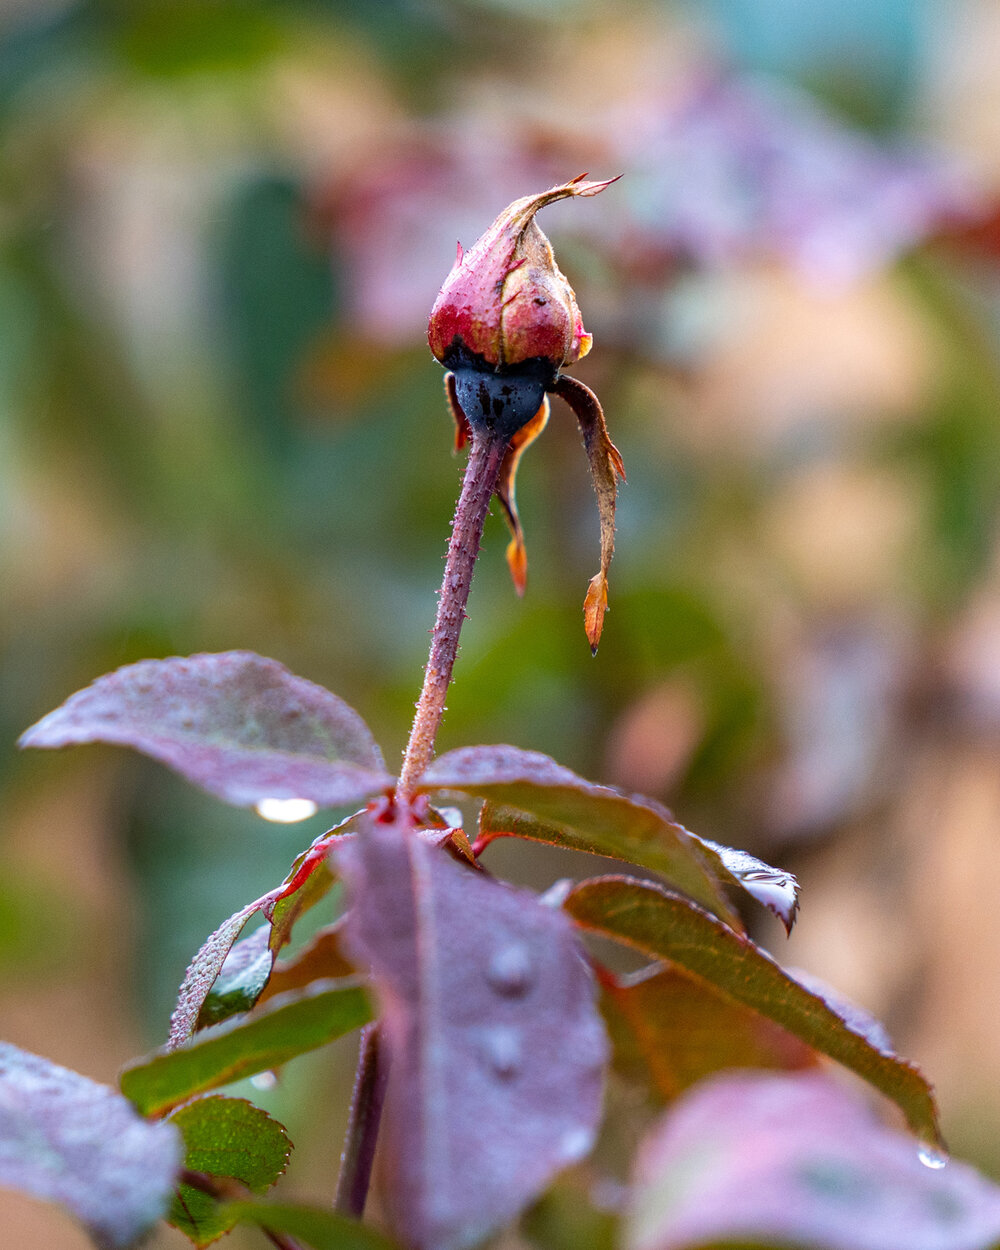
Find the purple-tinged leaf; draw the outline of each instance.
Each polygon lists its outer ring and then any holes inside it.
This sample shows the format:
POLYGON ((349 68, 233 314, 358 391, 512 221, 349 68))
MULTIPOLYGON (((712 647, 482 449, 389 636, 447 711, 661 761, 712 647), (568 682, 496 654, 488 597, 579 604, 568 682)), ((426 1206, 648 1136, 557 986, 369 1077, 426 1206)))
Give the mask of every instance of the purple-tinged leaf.
POLYGON ((375 822, 336 856, 352 899, 344 937, 349 954, 370 966, 382 1009, 381 1024, 391 1060, 380 1141, 389 1180, 390 1227, 399 1240, 415 1250, 452 1250, 472 1244, 514 1216, 543 1189, 554 1173, 589 1152, 599 1120, 607 1042, 595 1004, 593 981, 567 918, 530 895, 465 868, 401 824, 375 822))
MULTIPOLYGON (((210 1176, 234 1179, 253 1193, 264 1194, 285 1171, 292 1146, 282 1125, 246 1100, 215 1095, 193 1100, 173 1113, 169 1120, 180 1130, 184 1143, 184 1167, 210 1176)), ((168 1220, 199 1247, 206 1246, 230 1230, 240 1218, 207 1193, 183 1182, 175 1193, 168 1220)))
POLYGON ((790 873, 774 868, 745 851, 698 838, 702 845, 718 856, 728 873, 759 903, 768 909, 783 923, 786 933, 790 933, 797 915, 799 904, 799 886, 795 877, 790 873))
POLYGON ((716 855, 671 819, 668 812, 650 799, 627 796, 613 789, 586 781, 545 755, 508 746, 478 746, 452 751, 434 760, 417 783, 420 791, 455 791, 487 800, 482 831, 491 835, 510 834, 621 859, 647 867, 663 876, 668 882, 737 927, 742 927, 723 894, 722 883, 732 880, 716 855))
POLYGON ((246 651, 142 661, 97 679, 25 732, 20 746, 54 748, 78 743, 101 742, 131 747, 165 764, 211 794, 237 806, 253 806, 265 799, 307 799, 322 807, 361 802, 393 784, 369 730, 355 711, 326 689, 290 673, 283 665, 246 651))
POLYGON ((130 1103, 113 1090, 7 1043, 0 1043, 0 1184, 64 1206, 86 1225, 100 1246, 127 1247, 167 1211, 182 1155, 180 1136, 171 1125, 144 1122, 130 1103))
POLYGON ((784 972, 770 956, 748 938, 732 931, 696 906, 654 884, 623 877, 606 877, 583 882, 568 895, 564 907, 580 926, 625 943, 653 957, 668 960, 706 980, 723 994, 771 1019, 811 1047, 843 1064, 898 1104, 914 1131, 929 1141, 940 1141, 936 1109, 930 1086, 918 1070, 892 1052, 875 1045, 867 1033, 858 1031, 821 997, 784 972))
POLYGON ((766 1017, 723 994, 703 979, 671 965, 620 978, 605 972, 601 977, 604 993, 602 1003, 613 1041, 616 1070, 648 1087, 659 1100, 671 1101, 695 1082, 726 1068, 763 1068, 791 1070, 814 1065, 819 1060, 816 1051, 766 1017))
POLYGON ((158 1115, 197 1095, 280 1065, 301 1054, 321 1046, 368 1022, 372 1014, 364 987, 355 980, 316 982, 306 989, 277 997, 262 1009, 236 1021, 228 1021, 179 1048, 165 1048, 127 1067, 121 1075, 121 1090, 144 1115, 158 1115))
POLYGON ((710 1245, 793 1245, 825 1250, 992 1250, 1000 1241, 1000 1189, 967 1165, 931 1154, 909 1135, 884 1127, 855 1095, 821 1074, 783 1075, 741 1073, 716 1077, 695 1087, 665 1116, 640 1153, 625 1242, 626 1250, 683 1250, 710 1245))

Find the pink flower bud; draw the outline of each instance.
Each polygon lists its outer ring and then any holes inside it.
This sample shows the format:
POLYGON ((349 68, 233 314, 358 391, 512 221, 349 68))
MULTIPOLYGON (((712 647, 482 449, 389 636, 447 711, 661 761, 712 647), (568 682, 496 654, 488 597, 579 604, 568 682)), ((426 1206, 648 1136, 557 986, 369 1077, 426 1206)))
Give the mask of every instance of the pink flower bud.
POLYGON ((539 209, 562 198, 596 195, 615 179, 588 183, 584 175, 547 191, 520 199, 508 206, 467 253, 461 249, 432 309, 427 333, 431 351, 444 366, 456 372, 460 405, 473 426, 481 415, 489 421, 494 409, 504 408, 504 425, 511 425, 511 433, 532 418, 561 367, 575 363, 591 349, 592 337, 584 328, 573 290, 555 262, 550 243, 533 218, 539 209), (492 373, 505 378, 511 394, 481 376, 464 380, 462 374, 470 370, 479 375, 492 373))

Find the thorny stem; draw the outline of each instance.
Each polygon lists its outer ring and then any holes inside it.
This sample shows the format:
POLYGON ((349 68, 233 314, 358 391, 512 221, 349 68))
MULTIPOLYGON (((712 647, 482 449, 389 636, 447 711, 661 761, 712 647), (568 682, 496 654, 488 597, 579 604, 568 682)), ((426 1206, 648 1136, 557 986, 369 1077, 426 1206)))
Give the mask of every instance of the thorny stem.
POLYGON ((363 1214, 373 1166, 388 1070, 384 1047, 380 1045, 378 1025, 367 1025, 362 1032, 358 1063, 334 1205, 335 1210, 359 1219, 363 1214))
POLYGON ((510 439, 486 431, 475 433, 472 440, 461 493, 456 509, 425 678, 405 755, 398 791, 404 798, 409 796, 432 757, 436 735, 445 709, 445 701, 457 653, 459 638, 486 515, 510 439))
MULTIPOLYGON (((404 800, 412 796, 415 785, 431 759, 458 650, 459 639, 486 516, 510 440, 489 431, 473 434, 461 492, 456 508, 425 677, 403 763, 398 792, 404 800)), ((388 1072, 388 1059, 376 1025, 370 1025, 363 1033, 334 1206, 340 1213, 359 1218, 363 1214, 372 1172, 388 1072)))

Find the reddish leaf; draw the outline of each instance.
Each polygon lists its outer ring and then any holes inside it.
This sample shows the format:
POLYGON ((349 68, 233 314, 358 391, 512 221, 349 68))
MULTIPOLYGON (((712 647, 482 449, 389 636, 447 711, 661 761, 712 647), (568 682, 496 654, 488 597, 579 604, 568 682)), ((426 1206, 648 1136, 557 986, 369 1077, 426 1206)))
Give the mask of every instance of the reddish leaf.
POLYGON ((172 1126, 145 1122, 125 1098, 108 1088, 7 1043, 0 1043, 0 1184, 63 1205, 86 1225, 101 1247, 121 1247, 129 1245, 166 1212, 182 1155, 180 1136, 172 1126))
POLYGON ((842 1063, 898 1104, 915 1131, 929 1140, 939 1141, 936 1109, 930 1087, 918 1070, 858 1031, 819 996, 788 975, 756 943, 726 927, 694 905, 654 884, 623 877, 608 877, 586 881, 570 892, 563 906, 580 926, 626 943, 654 957, 668 960, 699 976, 738 1003, 760 1012, 818 1051, 842 1063))
POLYGON ((324 688, 291 674, 283 665, 245 651, 138 662, 98 679, 29 729, 20 739, 21 746, 55 748, 77 743, 102 742, 132 747, 162 762, 213 795, 238 806, 252 806, 265 799, 309 799, 322 807, 360 802, 392 784, 370 732, 356 712, 324 688))
POLYGON ((628 1250, 681 1250, 713 1244, 807 1246, 830 1250, 988 1250, 1000 1242, 1000 1189, 966 1165, 923 1151, 911 1137, 878 1124, 865 1104, 829 1078, 817 1074, 785 1076, 746 1073, 715 1078, 692 1089, 665 1118, 641 1152, 625 1244, 628 1250))
POLYGON ((611 788, 588 782, 543 754, 507 746, 479 746, 452 751, 433 761, 420 779, 418 789, 425 791, 455 791, 488 800, 482 832, 511 834, 623 859, 657 871, 672 884, 739 928, 739 921, 725 900, 720 882, 732 880, 716 854, 670 819, 669 814, 652 800, 626 796, 611 788))
POLYGON ((670 965, 620 979, 608 974, 603 975, 605 1013, 613 1039, 616 1068, 650 1087, 662 1100, 671 1100, 698 1080, 727 1068, 767 1068, 789 1070, 816 1064, 817 1052, 767 1018, 719 992, 707 982, 670 965))
POLYGON ((606 1039, 595 1005, 592 979, 566 918, 529 895, 462 867, 401 824, 373 823, 369 830, 337 854, 352 900, 344 944, 372 970, 390 1056, 389 1082, 380 1143, 387 1164, 391 1223, 397 1237, 418 1250, 451 1250, 471 1244, 518 1213, 559 1169, 584 1155, 592 1144, 599 1119, 606 1039))
POLYGON ((344 922, 342 918, 336 922, 319 930, 312 939, 293 959, 277 963, 266 988, 260 997, 262 1001, 290 990, 304 987, 319 979, 344 977, 354 975, 356 970, 347 958, 343 950, 343 934, 344 922))

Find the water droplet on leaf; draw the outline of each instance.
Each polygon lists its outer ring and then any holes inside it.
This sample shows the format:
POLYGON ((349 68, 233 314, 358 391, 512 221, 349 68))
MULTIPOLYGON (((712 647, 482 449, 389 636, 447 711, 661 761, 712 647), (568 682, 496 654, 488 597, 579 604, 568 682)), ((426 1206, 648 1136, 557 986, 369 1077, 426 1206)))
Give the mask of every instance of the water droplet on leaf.
POLYGON ((921 1145, 918 1149, 918 1158, 923 1165, 931 1169, 936 1170, 944 1168, 948 1161, 947 1156, 939 1150, 928 1145, 921 1145))
POLYGON ((255 809, 258 815, 269 821, 277 823, 295 823, 309 818, 317 812, 318 808, 316 803, 309 799, 295 798, 263 798, 256 805, 255 809))
POLYGON ((250 1077, 250 1083, 257 1089, 263 1091, 268 1091, 275 1088, 278 1083, 278 1079, 276 1075, 273 1071, 265 1071, 250 1077))
POLYGON ((513 1029, 502 1027, 493 1027, 484 1036, 484 1048, 488 1062, 494 1074, 503 1081, 512 1080, 519 1072, 521 1065, 522 1049, 519 1033, 513 1029))
POLYGON ((519 942, 513 942, 495 951, 491 957, 487 969, 487 979, 492 988, 505 997, 517 998, 526 994, 532 987, 535 977, 531 956, 526 946, 519 942))

